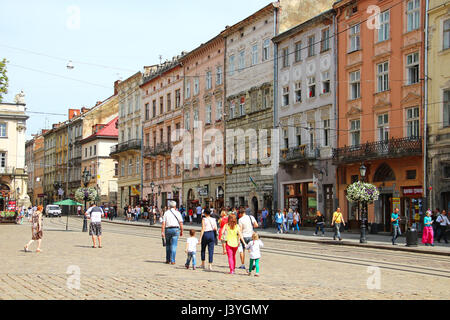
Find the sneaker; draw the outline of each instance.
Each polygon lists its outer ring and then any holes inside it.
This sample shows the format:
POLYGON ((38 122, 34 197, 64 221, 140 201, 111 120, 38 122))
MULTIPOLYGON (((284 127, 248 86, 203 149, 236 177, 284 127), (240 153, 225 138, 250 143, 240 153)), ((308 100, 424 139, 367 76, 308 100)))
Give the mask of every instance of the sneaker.
POLYGON ((248 276, 251 276, 251 272, 248 272, 248 276))
POLYGON ((197 267, 193 266, 193 270, 196 270, 196 268, 197 267))
POLYGON ((185 265, 186 269, 189 269, 189 265, 185 264, 187 265, 185 265))
POLYGON ((255 274, 255 277, 259 277, 259 274, 255 274))
POLYGON ((339 241, 342 241, 342 238, 339 238, 339 241))
POLYGON ((333 240, 336 240, 336 237, 333 237, 333 240))
POLYGON ((246 269, 245 265, 242 265, 238 268, 241 269, 246 269))

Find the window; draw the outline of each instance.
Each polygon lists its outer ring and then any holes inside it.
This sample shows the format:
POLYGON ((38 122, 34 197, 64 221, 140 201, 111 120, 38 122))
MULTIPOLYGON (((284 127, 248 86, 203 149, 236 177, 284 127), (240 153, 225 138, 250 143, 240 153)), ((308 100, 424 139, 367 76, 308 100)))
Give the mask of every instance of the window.
POLYGON ((406 67, 407 75, 407 84, 414 84, 419 82, 419 53, 418 52, 411 54, 407 55, 406 67))
POLYGON ((164 177, 164 165, 163 160, 160 160, 160 173, 159 177, 161 178, 164 177))
POLYGON ((96 152, 97 150, 96 145, 94 145, 94 153, 93 151, 94 156, 98 153, 96 152))
POLYGON ((309 77, 308 80, 308 97, 311 98, 315 97, 315 77, 309 77))
POLYGON ((330 81, 329 72, 323 72, 322 75, 322 92, 323 94, 331 92, 330 91, 330 81))
POLYGON ((150 144, 150 135, 151 134, 147 133, 145 135, 145 145, 147 148, 150 144))
POLYGON ((443 28, 443 50, 448 49, 450 48, 450 19, 448 19, 444 21, 443 28))
POLYGON ((164 99, 161 95, 160 100, 160 114, 161 116, 164 112, 164 99))
POLYGON ((288 129, 283 129, 283 136, 284 148, 287 149, 289 148, 289 138, 288 129))
POLYGON ((196 77, 194 79, 194 95, 198 95, 199 93, 199 79, 200 78, 196 77))
POLYGON ((176 168, 175 175, 179 176, 180 175, 181 175, 180 165, 178 164, 176 164, 175 170, 176 168))
POLYGON ((351 142, 351 146, 356 146, 360 144, 360 120, 354 120, 350 121, 350 130, 351 142))
POLYGON ((268 89, 264 89, 263 94, 263 109, 267 108, 269 107, 270 99, 269 101, 270 97, 270 89, 266 88, 268 89))
POLYGON ((350 98, 351 100, 360 98, 360 72, 359 70, 357 71, 351 72, 349 78, 350 76, 350 98))
POLYGON ((286 106, 289 105, 289 86, 285 86, 287 87, 283 87, 282 102, 282 106, 286 106))
POLYGON ((349 52, 351 52, 356 51, 360 49, 360 24, 353 25, 355 26, 350 27, 349 34, 350 45, 349 52))
POLYGON ((7 124, 5 123, 0 123, 0 137, 7 137, 7 132, 6 127, 7 129, 7 124))
POLYGON ((121 160, 121 176, 124 176, 125 174, 125 161, 123 160, 121 160))
POLYGON ((324 146, 329 146, 330 140, 330 121, 328 118, 327 120, 323 120, 324 139, 324 146))
POLYGON ((85 158, 87 158, 87 148, 85 148, 85 158))
POLYGON ((378 91, 379 92, 389 90, 389 85, 388 62, 384 62, 385 63, 378 64, 377 67, 378 91))
POLYGON ((321 52, 322 52, 326 51, 330 49, 329 32, 330 31, 329 28, 325 28, 327 29, 322 30, 321 45, 321 52))
POLYGON ((221 66, 217 66, 216 69, 216 85, 221 85, 223 81, 222 76, 222 68, 221 66))
POLYGON ((216 121, 221 120, 222 118, 222 111, 223 105, 222 100, 217 100, 216 103, 216 121))
POLYGON ((378 42, 384 41, 389 39, 390 27, 390 11, 386 11, 381 13, 379 19, 380 27, 378 30, 378 42))
POLYGON ((153 100, 152 107, 152 116, 155 117, 156 117, 156 100, 153 100))
POLYGON ((252 46, 252 65, 256 65, 258 62, 258 45, 256 44, 252 46))
POLYGON ((132 98, 129 98, 128 101, 128 114, 131 114, 133 112, 132 103, 132 98))
POLYGON ((239 107, 239 115, 241 116, 245 115, 245 97, 241 97, 239 107))
POLYGON ((302 144, 301 133, 302 128, 300 127, 296 127, 296 134, 297 142, 297 146, 300 146, 302 144))
POLYGON ((443 94, 443 126, 445 127, 450 126, 450 90, 445 90, 443 94))
POLYGON ((138 157, 140 156, 136 157, 136 174, 139 174, 140 172, 140 157, 138 157))
POLYGON ((188 110, 185 114, 185 123, 184 125, 186 130, 190 130, 190 113, 188 110))
POLYGON ((171 93, 168 93, 167 96, 167 111, 170 111, 171 109, 171 93))
POLYGON ((185 97, 186 99, 190 98, 191 91, 190 90, 190 81, 188 81, 186 82, 185 97))
POLYGON ((406 110, 406 117, 407 137, 410 138, 419 137, 419 109, 418 107, 414 107, 406 110))
POLYGON ((416 178, 416 170, 407 170, 406 173, 406 179, 411 180, 417 179, 416 178))
POLYGON ((197 108, 195 109, 194 110, 194 114, 193 118, 194 122, 193 126, 194 130, 196 128, 198 128, 199 122, 198 124, 199 120, 199 112, 197 108))
POLYGON ((156 161, 153 161, 152 164, 151 168, 152 172, 152 176, 155 180, 156 176, 156 161))
POLYGON ((309 37, 308 38, 308 57, 311 57, 315 55, 315 36, 313 35, 309 37))
POLYGON ((412 0, 407 3, 407 32, 414 30, 419 29, 420 23, 420 0, 412 0))
POLYGON ((233 100, 230 104, 230 119, 236 118, 235 117, 235 103, 233 100))
POLYGON ((245 50, 243 50, 239 52, 238 71, 239 69, 239 71, 245 68, 245 50))
POLYGON ((167 176, 168 177, 172 176, 171 175, 171 159, 166 159, 167 176))
POLYGON ((295 102, 298 103, 302 102, 302 97, 301 86, 301 82, 297 82, 296 84, 295 82, 295 102))
POLYGON ((264 40, 263 45, 262 60, 265 61, 269 59, 270 57, 270 50, 269 52, 270 46, 270 41, 271 40, 268 39, 264 40))
POLYGON ((180 89, 177 89, 175 92, 175 107, 178 108, 181 106, 181 100, 180 89))
POLYGON ((139 96, 137 93, 135 96, 135 111, 141 110, 140 109, 139 96))
POLYGON ((1 152, 0 155, 0 167, 2 168, 6 168, 6 152, 1 152))
POLYGON ((145 105, 145 120, 149 120, 150 112, 149 105, 147 102, 145 105))
POLYGON ((235 58, 234 55, 231 55, 229 58, 229 74, 230 76, 234 74, 235 66, 235 61, 234 63, 235 58))
POLYGON ((309 143, 310 141, 310 149, 312 150, 314 148, 315 140, 315 123, 313 122, 309 122, 308 125, 310 137, 309 143))
POLYGON ((206 108, 206 124, 211 124, 211 105, 207 105, 206 108))
POLYGON ((378 141, 388 141, 389 137, 388 127, 389 123, 388 118, 388 114, 381 114, 383 115, 378 115, 377 130, 378 128, 378 141))
POLYGON ((289 61, 288 48, 284 48, 283 50, 282 48, 282 62, 283 68, 289 66, 289 61))
POLYGON ((175 128, 175 133, 176 133, 175 138, 176 140, 174 141, 179 141, 180 139, 180 123, 176 123, 175 128))
POLYGON ((206 90, 210 90, 212 87, 212 75, 211 71, 207 71, 206 74, 206 90))
POLYGON ((128 170, 128 174, 129 176, 133 174, 133 160, 131 157, 129 160, 128 170))
POLYGON ((301 61, 301 50, 302 42, 300 41, 295 44, 295 62, 297 62, 301 61))
POLYGON ((151 179, 150 172, 151 172, 150 167, 150 163, 146 163, 145 166, 145 178, 146 180, 150 180, 151 179))

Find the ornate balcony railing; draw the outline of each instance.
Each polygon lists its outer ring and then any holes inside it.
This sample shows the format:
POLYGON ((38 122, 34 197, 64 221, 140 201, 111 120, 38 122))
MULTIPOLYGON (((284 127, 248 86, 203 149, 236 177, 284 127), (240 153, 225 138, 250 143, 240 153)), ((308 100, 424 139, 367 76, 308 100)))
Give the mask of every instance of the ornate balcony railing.
POLYGON ((140 139, 133 139, 135 140, 131 140, 124 142, 120 143, 111 147, 110 150, 110 154, 114 154, 122 152, 129 150, 135 149, 136 150, 140 150, 141 148, 142 140, 140 139))
POLYGON ((359 162, 365 160, 371 160, 389 158, 397 158, 409 156, 416 156, 422 154, 422 137, 409 137, 407 138, 393 138, 386 141, 368 142, 368 143, 352 146, 346 146, 342 148, 333 149, 333 164, 359 162))
POLYGON ((312 160, 320 158, 320 149, 316 147, 313 148, 309 145, 303 145, 296 147, 292 147, 288 149, 280 149, 280 163, 286 163, 307 160, 312 160))
POLYGON ((171 153, 172 151, 172 144, 170 143, 160 143, 155 146, 148 146, 144 147, 144 157, 154 157, 158 155, 167 155, 171 153))

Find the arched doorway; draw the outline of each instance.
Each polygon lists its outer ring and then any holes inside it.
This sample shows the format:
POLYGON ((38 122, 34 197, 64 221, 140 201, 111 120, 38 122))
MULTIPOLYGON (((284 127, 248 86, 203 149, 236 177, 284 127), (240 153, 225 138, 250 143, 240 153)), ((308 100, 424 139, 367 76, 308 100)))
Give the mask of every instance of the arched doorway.
MULTIPOLYGON (((392 190, 383 192, 383 188, 379 197, 378 210, 375 210, 375 222, 381 224, 384 231, 389 232, 391 229, 391 223, 390 219, 391 213, 393 209, 392 207, 393 201, 392 202, 393 195, 392 190)), ((380 182, 395 181, 396 179, 395 174, 391 167, 387 163, 383 163, 378 166, 375 172, 373 179, 374 182, 380 182)))
POLYGON ((252 203, 252 211, 254 216, 257 217, 258 209, 258 201, 257 197, 253 197, 251 201, 252 203))
POLYGON ((196 201, 195 198, 194 191, 191 189, 189 189, 187 195, 187 210, 189 210, 191 208, 195 208, 196 201))
POLYGON ((9 199, 10 188, 8 185, 1 183, 0 186, 0 209, 1 211, 5 211, 7 206, 7 202, 9 199))

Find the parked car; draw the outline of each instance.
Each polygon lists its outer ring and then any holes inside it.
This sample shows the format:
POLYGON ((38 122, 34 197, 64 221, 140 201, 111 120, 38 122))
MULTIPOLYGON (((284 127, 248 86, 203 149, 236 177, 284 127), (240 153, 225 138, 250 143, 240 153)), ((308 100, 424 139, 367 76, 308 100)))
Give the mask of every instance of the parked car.
POLYGON ((58 205, 47 205, 45 209, 45 215, 46 217, 55 216, 61 217, 62 210, 61 209, 58 205))

